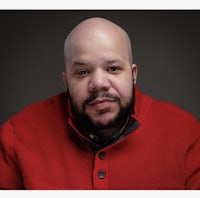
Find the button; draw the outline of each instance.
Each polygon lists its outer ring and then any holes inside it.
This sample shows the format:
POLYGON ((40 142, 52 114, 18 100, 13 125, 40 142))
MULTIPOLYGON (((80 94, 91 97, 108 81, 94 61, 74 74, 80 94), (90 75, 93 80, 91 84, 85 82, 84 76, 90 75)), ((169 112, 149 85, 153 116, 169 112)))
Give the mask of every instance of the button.
POLYGON ((98 172, 98 176, 100 179, 104 179, 106 175, 105 171, 103 170, 99 170, 98 172))
POLYGON ((89 134, 89 138, 97 142, 99 142, 99 138, 96 136, 92 134, 89 134))
POLYGON ((95 139, 95 136, 93 134, 89 134, 89 136, 91 139, 95 139))
POLYGON ((106 155, 107 154, 103 151, 99 153, 99 157, 101 160, 105 159, 106 155))

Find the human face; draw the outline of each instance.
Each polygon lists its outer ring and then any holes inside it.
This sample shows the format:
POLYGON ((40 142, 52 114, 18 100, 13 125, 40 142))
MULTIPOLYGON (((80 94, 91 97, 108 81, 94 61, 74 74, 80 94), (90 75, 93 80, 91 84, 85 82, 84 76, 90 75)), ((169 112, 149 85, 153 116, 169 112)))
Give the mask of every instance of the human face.
POLYGON ((130 63, 130 61, 126 45, 123 39, 112 38, 101 34, 97 37, 86 37, 84 43, 76 41, 70 49, 70 57, 67 63, 67 72, 63 74, 63 80, 68 90, 70 97, 72 106, 79 115, 86 115, 94 126, 99 127, 109 127, 114 123, 123 109, 129 108, 132 103, 133 97, 133 79, 136 79, 136 65, 130 63))

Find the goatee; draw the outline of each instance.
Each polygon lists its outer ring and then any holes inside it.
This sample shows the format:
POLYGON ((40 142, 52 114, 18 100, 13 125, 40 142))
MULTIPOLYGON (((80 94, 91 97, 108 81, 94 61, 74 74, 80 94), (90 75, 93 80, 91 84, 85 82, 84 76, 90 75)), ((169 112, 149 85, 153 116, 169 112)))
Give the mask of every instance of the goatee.
MULTIPOLYGON (((94 129, 99 130, 110 129, 115 127, 126 121, 127 117, 131 115, 134 112, 132 112, 135 99, 134 94, 134 87, 133 87, 131 96, 127 102, 125 106, 122 106, 120 98, 118 96, 111 94, 108 92, 94 93, 89 96, 84 102, 82 106, 82 109, 78 108, 77 104, 74 102, 73 98, 69 95, 71 110, 76 120, 76 123, 80 126, 85 128, 86 129, 94 129), (89 103, 98 98, 102 98, 100 97, 106 97, 114 100, 118 103, 119 107, 119 111, 115 114, 117 115, 112 119, 111 119, 105 124, 101 122, 94 122, 90 116, 86 113, 86 108, 89 103)), ((102 110, 102 114, 104 113, 102 110)))

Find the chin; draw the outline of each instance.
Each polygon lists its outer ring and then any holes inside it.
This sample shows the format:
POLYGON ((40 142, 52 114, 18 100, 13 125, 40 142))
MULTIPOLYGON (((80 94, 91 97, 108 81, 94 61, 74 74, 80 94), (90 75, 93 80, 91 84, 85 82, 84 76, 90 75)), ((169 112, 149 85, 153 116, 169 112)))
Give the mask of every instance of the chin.
POLYGON ((94 126, 98 127, 99 128, 114 127, 118 124, 116 124, 116 120, 117 115, 113 116, 109 116, 101 114, 103 115, 97 117, 99 118, 95 119, 94 118, 94 117, 91 119, 94 126), (115 124, 113 124, 114 122, 115 124))

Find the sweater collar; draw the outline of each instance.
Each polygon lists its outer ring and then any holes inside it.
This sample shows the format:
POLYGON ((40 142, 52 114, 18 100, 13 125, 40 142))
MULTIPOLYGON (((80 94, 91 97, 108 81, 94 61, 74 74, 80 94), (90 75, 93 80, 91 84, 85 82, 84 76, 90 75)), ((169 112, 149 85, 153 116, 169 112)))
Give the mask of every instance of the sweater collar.
POLYGON ((133 109, 134 107, 134 110, 132 116, 132 117, 138 121, 141 126, 143 122, 144 121, 149 110, 152 102, 152 98, 149 96, 145 94, 141 93, 137 86, 135 86, 135 103, 133 109))

